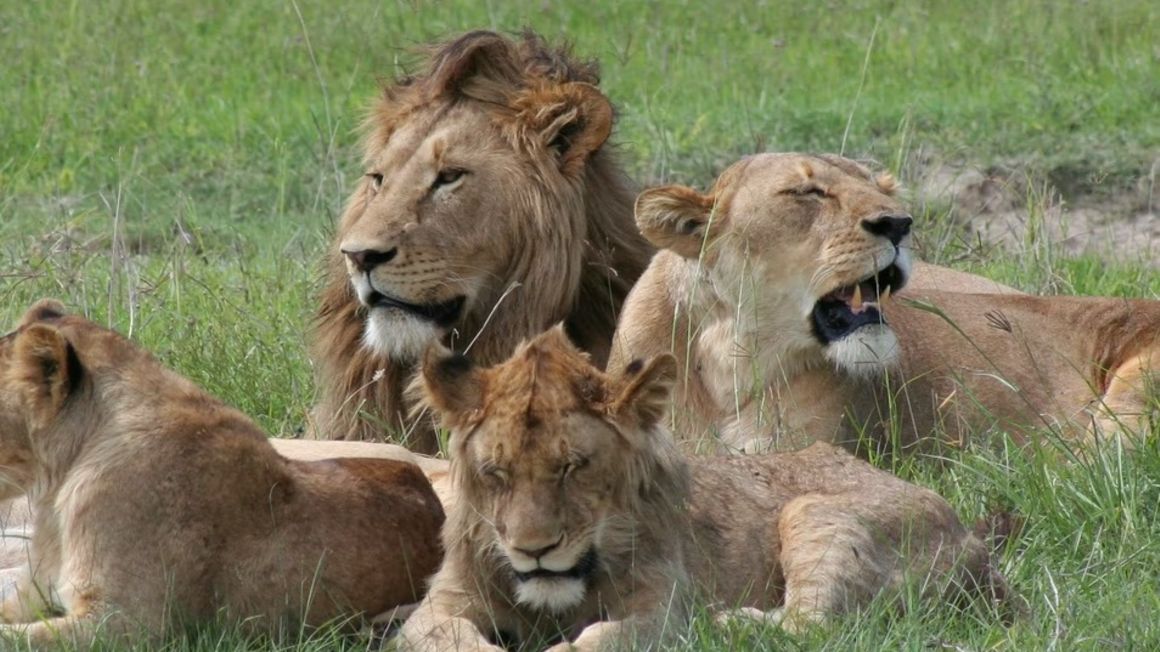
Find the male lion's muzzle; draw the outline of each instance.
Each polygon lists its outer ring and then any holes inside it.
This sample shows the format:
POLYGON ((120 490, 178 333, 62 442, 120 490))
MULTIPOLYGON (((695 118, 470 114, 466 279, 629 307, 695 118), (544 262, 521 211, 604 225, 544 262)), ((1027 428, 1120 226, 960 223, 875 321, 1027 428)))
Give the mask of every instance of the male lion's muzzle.
POLYGON ((466 297, 461 295, 449 300, 437 303, 423 304, 418 304, 407 302, 372 289, 364 301, 369 308, 394 308, 433 323, 441 328, 449 328, 457 322, 462 312, 466 297))

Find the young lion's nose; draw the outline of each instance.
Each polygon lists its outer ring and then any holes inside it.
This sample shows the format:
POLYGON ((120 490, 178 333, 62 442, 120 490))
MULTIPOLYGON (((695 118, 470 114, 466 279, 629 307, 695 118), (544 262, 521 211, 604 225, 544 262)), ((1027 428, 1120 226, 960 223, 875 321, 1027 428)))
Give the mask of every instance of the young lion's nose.
POLYGON ((397 254, 397 247, 394 247, 387 251, 380 251, 371 249, 357 250, 342 249, 342 253, 346 256, 357 269, 362 272, 368 272, 380 265, 391 261, 397 254))
POLYGON ((550 552, 559 546, 563 538, 562 536, 554 542, 546 546, 533 548, 514 547, 515 550, 533 559, 538 559, 550 552))
POLYGON ((905 214, 901 215, 884 214, 871 219, 864 219, 861 223, 863 228, 873 234, 888 238, 895 246, 899 245, 901 241, 910 231, 913 220, 911 216, 905 214))

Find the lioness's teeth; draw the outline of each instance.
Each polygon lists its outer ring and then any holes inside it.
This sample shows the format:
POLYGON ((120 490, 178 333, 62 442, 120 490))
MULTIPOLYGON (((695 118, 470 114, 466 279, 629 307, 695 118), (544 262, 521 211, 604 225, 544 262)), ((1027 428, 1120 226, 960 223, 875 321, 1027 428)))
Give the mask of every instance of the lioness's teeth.
POLYGON ((880 302, 886 302, 890 297, 892 289, 892 286, 887 285, 882 293, 881 293, 879 298, 880 302))
POLYGON ((860 285, 855 285, 853 296, 851 303, 851 308, 855 313, 860 311, 863 303, 862 298, 862 293, 860 285))

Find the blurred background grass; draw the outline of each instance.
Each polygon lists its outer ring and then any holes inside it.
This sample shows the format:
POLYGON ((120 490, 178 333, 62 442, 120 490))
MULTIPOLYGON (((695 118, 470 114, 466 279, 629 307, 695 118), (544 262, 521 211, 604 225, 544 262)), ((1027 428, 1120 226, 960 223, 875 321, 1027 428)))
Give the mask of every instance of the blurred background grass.
MULTIPOLYGON (((911 182, 937 164, 1018 171, 1050 191, 1025 195, 1027 225, 1041 224, 1056 191, 1068 202, 1149 211, 1160 152, 1160 5, 1147 0, 962 2, 660 2, 597 0, 590 2, 271 2, 107 0, 101 3, 0 1, 0 322, 11 324, 35 297, 54 296, 137 339, 170 364, 281 434, 298 428, 314 395, 305 342, 321 254, 346 193, 360 173, 355 148, 361 114, 384 80, 410 69, 412 47, 469 28, 519 29, 528 26, 602 62, 604 88, 620 110, 616 141, 628 170, 642 183, 676 181, 704 185, 737 156, 763 150, 837 151, 874 158, 911 182)), ((944 492, 971 518, 998 502, 1032 515, 1027 533, 1005 558, 1005 567, 1032 604, 1032 619, 1012 630, 999 629, 990 618, 919 609, 897 619, 874 610, 842 627, 797 640, 764 630, 722 633, 703 621, 689 644, 695 648, 750 646, 857 648, 1155 649, 1158 639, 1160 454, 1150 445, 1136 456, 1104 467, 1064 468, 1001 451, 965 453, 936 469, 905 464, 896 470, 944 492)), ((1071 256, 1031 228, 1013 250, 992 247, 965 236, 946 202, 916 205, 926 255, 1031 290, 1155 297, 1160 279, 1150 258, 1071 256)), ((225 633, 172 648, 232 649, 242 643, 225 633)))

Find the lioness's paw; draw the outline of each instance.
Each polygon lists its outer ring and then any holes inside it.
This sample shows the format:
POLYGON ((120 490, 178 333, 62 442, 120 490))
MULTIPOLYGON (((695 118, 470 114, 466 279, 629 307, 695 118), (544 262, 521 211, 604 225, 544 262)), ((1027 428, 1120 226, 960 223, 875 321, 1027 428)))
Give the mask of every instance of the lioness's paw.
POLYGON ((785 613, 784 608, 778 608, 767 612, 751 607, 742 607, 734 609, 723 610, 717 613, 714 618, 715 623, 721 626, 729 626, 742 625, 748 623, 762 625, 777 625, 782 623, 785 613))

